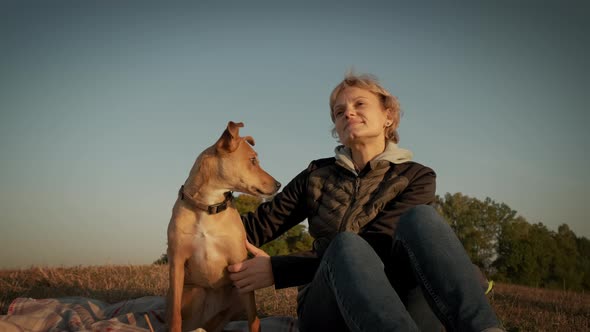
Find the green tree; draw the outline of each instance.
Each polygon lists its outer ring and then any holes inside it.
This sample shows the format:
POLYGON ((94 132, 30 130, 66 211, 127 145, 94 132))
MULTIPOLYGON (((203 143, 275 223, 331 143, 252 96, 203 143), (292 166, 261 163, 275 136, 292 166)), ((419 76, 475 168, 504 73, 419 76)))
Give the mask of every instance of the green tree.
POLYGON ((495 278, 502 281, 511 281, 514 276, 521 275, 524 268, 522 262, 530 261, 530 257, 527 257, 527 253, 530 252, 529 246, 520 240, 527 237, 530 230, 531 226, 524 218, 518 218, 512 222, 507 222, 502 225, 500 235, 498 241, 498 257, 494 263, 497 272, 495 278))
POLYGON ((557 232, 551 231, 542 223, 530 224, 521 216, 516 217, 516 212, 503 203, 497 203, 488 197, 483 201, 458 193, 452 194, 448 193, 443 197, 436 197, 436 207, 455 232, 473 262, 482 267, 497 280, 537 287, 561 288, 571 290, 590 289, 590 241, 585 238, 577 238, 567 224, 560 225, 557 232))
POLYGON ((550 273, 550 267, 555 260, 554 255, 556 247, 552 232, 547 229, 542 223, 531 225, 523 217, 518 217, 514 220, 503 223, 500 235, 498 241, 498 256, 494 264, 497 270, 496 279, 509 282, 537 287, 541 287, 546 286, 550 273))
POLYGON ((582 276, 581 285, 582 289, 586 290, 590 290, 590 240, 584 237, 578 237, 577 240, 578 256, 577 265, 577 269, 582 276))
POLYGON ((278 255, 284 255, 296 252, 306 251, 311 249, 313 241, 313 239, 307 231, 305 225, 299 224, 290 229, 276 239, 260 247, 271 256, 278 255))
POLYGON ((503 203, 497 203, 488 197, 483 201, 458 193, 452 194, 448 193, 442 198, 437 195, 436 204, 437 209, 449 224, 456 234, 473 262, 479 266, 483 267, 488 270, 496 256, 498 239, 502 223, 513 220, 516 212, 503 203))
POLYGON ((250 195, 245 194, 241 194, 234 199, 234 204, 239 213, 240 214, 244 214, 248 212, 254 211, 262 202, 262 199, 258 197, 250 195))
POLYGON ((577 270, 579 261, 578 256, 577 239, 574 233, 567 224, 563 224, 558 227, 558 232, 554 235, 556 244, 555 259, 553 263, 550 279, 551 286, 554 288, 559 288, 575 290, 581 290, 583 275, 577 270))
POLYGON ((166 253, 165 253, 161 255, 160 258, 153 262, 153 264, 158 265, 163 265, 168 264, 168 258, 166 253))

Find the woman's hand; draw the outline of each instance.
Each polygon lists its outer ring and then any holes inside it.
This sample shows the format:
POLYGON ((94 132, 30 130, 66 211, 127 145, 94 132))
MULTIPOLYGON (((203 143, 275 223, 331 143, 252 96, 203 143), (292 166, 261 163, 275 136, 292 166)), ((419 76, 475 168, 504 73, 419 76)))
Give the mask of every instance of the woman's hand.
POLYGON ((240 293, 247 293, 262 288, 268 287, 274 284, 274 277, 272 271, 270 256, 262 250, 251 244, 246 240, 246 247, 248 251, 254 255, 254 257, 243 262, 228 266, 229 276, 240 293))

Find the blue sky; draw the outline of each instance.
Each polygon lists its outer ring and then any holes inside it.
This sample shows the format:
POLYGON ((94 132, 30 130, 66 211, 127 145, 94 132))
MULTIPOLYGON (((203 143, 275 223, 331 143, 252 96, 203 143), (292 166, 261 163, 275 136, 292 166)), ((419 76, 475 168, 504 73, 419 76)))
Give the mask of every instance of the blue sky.
POLYGON ((285 184, 314 159, 331 156, 336 143, 330 134, 328 95, 349 68, 377 75, 385 87, 399 98, 404 112, 400 126, 401 146, 414 152, 415 160, 431 167, 438 173, 438 195, 458 192, 481 199, 488 197, 507 204, 532 223, 541 222, 554 230, 564 222, 579 236, 590 237, 589 114, 589 5, 581 1, 500 1, 410 5, 393 2, 240 2, 167 2, 163 4, 111 1, 32 2, 4 1, 0 6, 0 247, 0 268, 58 265, 145 264, 156 260, 166 249, 166 229, 176 194, 198 153, 216 140, 229 120, 245 122, 242 134, 254 136, 263 167, 285 184))

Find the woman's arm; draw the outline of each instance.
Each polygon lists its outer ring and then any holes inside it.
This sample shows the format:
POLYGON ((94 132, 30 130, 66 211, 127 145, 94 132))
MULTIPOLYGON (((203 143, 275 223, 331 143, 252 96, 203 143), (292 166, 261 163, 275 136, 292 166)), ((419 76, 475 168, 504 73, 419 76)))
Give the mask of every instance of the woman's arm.
POLYGON ((307 212, 305 198, 308 174, 308 170, 304 170, 285 186, 283 190, 273 197, 271 201, 263 203, 253 212, 242 215, 242 219, 247 235, 248 241, 258 247, 276 238, 304 220, 307 216, 307 212))
POLYGON ((303 280, 308 280, 307 274, 313 276, 317 267, 316 259, 302 261, 292 256, 277 256, 271 257, 258 247, 274 239, 301 222, 307 217, 307 212, 305 198, 307 182, 309 171, 305 170, 298 175, 278 194, 270 201, 262 204, 253 212, 248 213, 242 216, 243 221, 247 236, 246 248, 255 256, 246 261, 229 266, 230 278, 241 292, 248 292, 273 285, 277 288, 287 287, 301 284, 301 272, 305 271, 303 280))
POLYGON ((271 257, 262 250, 247 242, 246 246, 248 250, 255 257, 240 263, 234 264, 229 266, 230 278, 241 293, 244 293, 271 286, 274 284, 276 289, 302 285, 311 282, 320 263, 320 258, 310 252, 306 253, 299 253, 292 255, 271 257))

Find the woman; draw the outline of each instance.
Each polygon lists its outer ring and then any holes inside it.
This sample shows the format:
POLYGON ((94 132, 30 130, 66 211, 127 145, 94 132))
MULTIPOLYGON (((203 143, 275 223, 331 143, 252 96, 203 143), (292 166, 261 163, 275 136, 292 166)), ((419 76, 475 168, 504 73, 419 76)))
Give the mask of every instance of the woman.
POLYGON ((293 286, 302 286, 298 295, 298 314, 300 331, 419 331, 419 326, 408 312, 413 296, 409 290, 421 288, 429 305, 448 331, 499 331, 500 324, 473 272, 472 265, 462 246, 450 228, 431 206, 435 198, 435 173, 429 168, 411 161, 412 153, 397 147, 400 112, 399 102, 372 77, 348 75, 333 91, 330 97, 330 114, 335 126, 333 131, 343 145, 336 147, 336 157, 313 161, 308 168, 298 175, 274 198, 243 218, 249 241, 247 248, 256 256, 252 259, 229 267, 230 277, 242 293, 273 285, 278 289, 293 286), (315 240, 312 251, 293 255, 270 257, 257 247, 277 237, 307 217, 310 231, 315 240))

